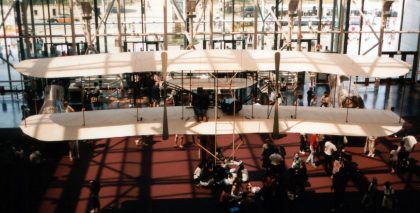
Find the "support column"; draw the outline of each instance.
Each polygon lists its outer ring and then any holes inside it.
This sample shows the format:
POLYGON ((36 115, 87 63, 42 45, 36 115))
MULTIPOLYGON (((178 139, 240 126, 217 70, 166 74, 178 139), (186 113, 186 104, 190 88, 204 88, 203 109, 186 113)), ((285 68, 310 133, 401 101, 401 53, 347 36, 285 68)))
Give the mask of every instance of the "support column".
POLYGON ((21 3, 20 1, 16 1, 15 7, 16 17, 15 19, 18 27, 19 41, 19 49, 20 59, 22 60, 26 59, 26 57, 24 45, 24 40, 22 28, 21 3))
MULTIPOLYGON (((337 52, 339 53, 343 53, 344 31, 344 11, 346 3, 346 0, 341 0, 340 9, 339 24, 340 28, 340 32, 339 36, 337 52)), ((332 46, 331 49, 332 50, 333 50, 332 46)))
POLYGON ((121 32, 121 10, 120 12, 121 7, 120 0, 116 0, 117 2, 117 31, 118 29, 117 35, 117 39, 114 41, 117 42, 115 45, 117 49, 118 52, 122 52, 121 39, 122 39, 121 32))
POLYGON ((346 14, 344 23, 344 32, 346 32, 348 33, 344 33, 343 44, 343 49, 342 53, 345 54, 347 54, 347 50, 348 42, 347 43, 349 36, 349 31, 350 13, 351 2, 352 1, 348 0, 346 4, 346 8, 345 13, 346 14))
POLYGON ((165 51, 168 50, 168 43, 167 26, 167 0, 163 0, 164 2, 163 8, 164 22, 164 36, 163 41, 164 39, 164 44, 163 48, 165 51))
POLYGON ((75 34, 74 13, 74 4, 73 0, 71 0, 69 1, 70 11, 70 17, 72 21, 71 20, 71 24, 72 46, 72 52, 68 54, 72 55, 76 55, 76 41, 75 34))
POLYGON ((31 31, 31 35, 34 36, 30 39, 32 39, 33 57, 37 57, 37 44, 35 35, 36 35, 35 27, 35 23, 33 11, 33 0, 29 0, 30 12, 31 24, 32 29, 31 31))
POLYGON ((214 49, 213 40, 213 0, 211 0, 210 15, 210 40, 209 38, 210 45, 210 49, 214 49))
POLYGON ((29 36, 28 19, 27 15, 28 1, 22 1, 21 6, 21 11, 23 26, 24 34, 19 34, 21 37, 22 35, 24 36, 24 40, 26 47, 27 48, 23 48, 25 54, 25 58, 30 58, 31 54, 30 53, 31 44, 30 43, 29 36))
MULTIPOLYGON (((275 31, 274 38, 274 50, 277 50, 278 48, 278 33, 277 35, 278 29, 279 27, 282 28, 281 24, 280 26, 279 26, 277 22, 276 20, 275 24, 275 28, 274 33, 275 31)), ((275 16, 278 21, 278 13, 279 7, 278 9, 279 1, 280 0, 276 0, 275 3, 275 16)))
POLYGON ((301 44, 302 36, 301 29, 302 13, 302 6, 303 2, 302 1, 304 0, 299 0, 298 18, 298 28, 297 43, 297 47, 298 51, 301 51, 301 44))
MULTIPOLYGON (((100 40, 98 35, 99 33, 99 16, 98 11, 99 13, 97 1, 98 0, 94 0, 94 8, 95 24, 95 35, 97 35, 95 41, 96 39, 96 52, 100 53, 100 40)), ((105 13, 105 11, 102 12, 105 13)))
POLYGON ((257 49, 258 41, 258 36, 257 32, 258 28, 257 29, 258 17, 258 13, 259 7, 258 0, 255 0, 254 3, 255 10, 254 13, 254 30, 253 47, 255 49, 257 49))

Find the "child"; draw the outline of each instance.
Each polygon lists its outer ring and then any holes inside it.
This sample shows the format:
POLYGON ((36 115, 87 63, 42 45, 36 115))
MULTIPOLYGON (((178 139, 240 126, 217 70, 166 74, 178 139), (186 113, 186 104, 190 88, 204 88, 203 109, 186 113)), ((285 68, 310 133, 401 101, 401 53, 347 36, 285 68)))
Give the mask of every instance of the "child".
POLYGON ((182 134, 177 134, 175 135, 174 144, 175 142, 174 148, 178 148, 182 149, 184 146, 183 147, 184 141, 184 135, 182 134))

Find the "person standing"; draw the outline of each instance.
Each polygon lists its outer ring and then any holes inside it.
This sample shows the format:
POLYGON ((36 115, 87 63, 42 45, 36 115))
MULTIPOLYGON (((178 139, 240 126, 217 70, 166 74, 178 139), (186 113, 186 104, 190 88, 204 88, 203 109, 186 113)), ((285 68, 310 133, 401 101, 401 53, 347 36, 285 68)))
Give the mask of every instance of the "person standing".
POLYGON ((313 97, 313 92, 312 87, 309 87, 308 91, 307 92, 307 105, 310 106, 311 106, 311 101, 313 97))
POLYGON ((92 111, 93 110, 100 110, 101 108, 101 104, 99 98, 99 97, 101 94, 99 89, 95 89, 90 92, 88 96, 89 96, 89 99, 92 111))
POLYGON ((336 172, 332 177, 332 184, 331 188, 333 192, 333 205, 331 209, 332 213, 333 211, 342 210, 342 207, 343 209, 345 198, 345 191, 347 183, 348 180, 346 175, 345 172, 336 172))
POLYGON ((71 107, 67 101, 64 101, 63 106, 64 104, 64 111, 67 112, 75 112, 75 110, 71 107))
POLYGON ((31 152, 29 156, 29 160, 32 164, 37 165, 41 164, 43 160, 43 158, 41 152, 33 146, 31 148, 31 152))
POLYGON ((267 140, 266 138, 262 147, 261 159, 262 161, 262 167, 266 169, 266 171, 269 167, 270 163, 270 157, 272 154, 277 152, 277 150, 271 139, 267 138, 267 140))
POLYGON ((330 92, 324 92, 324 94, 321 98, 321 107, 329 107, 331 103, 331 99, 329 93, 330 92))
POLYGON ((396 172, 398 165, 398 150, 397 152, 398 147, 395 145, 393 145, 393 149, 390 152, 390 158, 391 170, 391 174, 394 174, 396 172))
POLYGON ((370 136, 366 138, 366 140, 364 148, 364 153, 367 153, 367 156, 370 157, 374 157, 375 155, 375 149, 376 137, 374 136, 370 136))
POLYGON ((417 143, 417 141, 415 137, 411 135, 408 135, 402 138, 403 142, 404 140, 404 145, 406 149, 409 153, 413 151, 415 147, 415 146, 417 143))
POLYGON ((313 106, 311 107, 316 106, 317 106, 317 96, 314 94, 313 94, 311 99, 310 106, 313 106))
MULTIPOLYGON (((77 140, 73 141, 73 140, 68 142, 69 146, 69 157, 71 161, 76 160, 78 160, 80 158, 79 149, 79 141, 77 140)), ((67 101, 64 101, 63 106, 64 104, 64 112, 68 113, 69 112, 75 112, 75 110, 69 105, 67 101)))
POLYGON ((210 103, 208 95, 203 89, 204 88, 201 87, 197 88, 197 94, 193 94, 192 104, 194 109, 195 117, 196 115, 196 120, 197 122, 204 121, 208 121, 207 112, 208 108, 210 103))
POLYGON ((294 155, 291 167, 292 168, 296 170, 300 168, 302 163, 303 163, 303 161, 300 157, 298 152, 297 151, 294 155))
POLYGON ((299 95, 298 96, 294 104, 296 106, 304 106, 303 100, 303 96, 301 94, 299 95))
POLYGON ((397 150, 398 160, 398 168, 403 170, 407 168, 409 164, 409 153, 406 149, 405 145, 404 144, 404 140, 402 140, 401 139, 400 144, 397 150))
POLYGON ((382 208, 387 211, 390 212, 392 212, 395 208, 395 192, 389 181, 388 181, 384 183, 384 189, 383 193, 384 193, 382 201, 382 208))
POLYGON ((152 107, 158 107, 160 104, 161 97, 160 94, 160 83, 159 81, 155 81, 154 86, 152 88, 152 107))
POLYGON ((176 134, 175 136, 174 143, 174 145, 175 143, 174 148, 180 148, 180 149, 184 148, 184 135, 182 134, 176 134))
POLYGON ((377 210, 377 199, 378 195, 377 184, 377 178, 375 177, 373 177, 372 181, 371 181, 365 194, 362 199, 362 204, 364 212, 368 213, 375 213, 377 210))

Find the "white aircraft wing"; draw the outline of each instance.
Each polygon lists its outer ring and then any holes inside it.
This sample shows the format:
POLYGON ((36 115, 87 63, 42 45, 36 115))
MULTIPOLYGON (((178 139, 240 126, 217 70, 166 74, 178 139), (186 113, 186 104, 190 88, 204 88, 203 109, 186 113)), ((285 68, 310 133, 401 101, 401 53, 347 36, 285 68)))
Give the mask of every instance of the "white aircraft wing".
MULTIPOLYGON (((102 75, 109 75, 126 73, 147 72, 162 72, 162 66, 161 51, 144 52, 112 53, 61 57, 25 60, 15 66, 16 70, 24 75, 43 78, 80 77, 102 75)), ((382 78, 403 76, 408 72, 410 67, 407 63, 397 59, 386 57, 356 56, 339 54, 312 52, 282 51, 280 61, 280 71, 300 72, 304 71, 334 74, 349 76, 370 77, 375 77, 382 78)), ((235 71, 270 71, 275 70, 274 56, 275 52, 270 50, 181 50, 177 51, 167 51, 168 55, 168 63, 167 72, 173 72, 190 71, 194 72, 235 71)))
MULTIPOLYGON (((83 112, 48 114, 42 114, 31 116, 21 123, 20 127, 25 134, 36 139, 49 142, 71 140, 82 140, 143 135, 162 135, 163 108, 131 108, 125 109, 90 111, 84 112, 85 122, 83 127, 83 112)), ((295 106, 279 106, 279 126, 280 132, 289 133, 315 133, 333 135, 360 136, 384 136, 394 134, 402 128, 403 121, 399 124, 399 118, 395 113, 385 110, 355 109, 349 109, 347 123, 346 120, 347 108, 297 107, 297 120, 290 117, 295 115, 295 106)), ((270 114, 267 106, 262 105, 256 106, 244 105, 242 110, 235 117, 231 115, 225 115, 219 110, 219 118, 216 123, 213 109, 208 110, 209 122, 196 122, 194 118, 193 109, 185 107, 167 107, 168 114, 169 134, 189 134, 212 135, 260 133, 271 133, 273 129, 273 108, 270 114)))

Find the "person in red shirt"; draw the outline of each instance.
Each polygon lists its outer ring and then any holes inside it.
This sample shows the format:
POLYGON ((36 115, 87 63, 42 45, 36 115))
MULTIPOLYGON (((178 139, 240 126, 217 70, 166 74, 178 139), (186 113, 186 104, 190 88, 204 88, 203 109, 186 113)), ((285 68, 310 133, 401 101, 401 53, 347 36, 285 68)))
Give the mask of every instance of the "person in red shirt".
POLYGON ((318 134, 312 134, 309 141, 310 155, 308 157, 306 161, 306 163, 311 163, 313 167, 316 167, 315 157, 317 149, 319 144, 318 143, 318 134))

